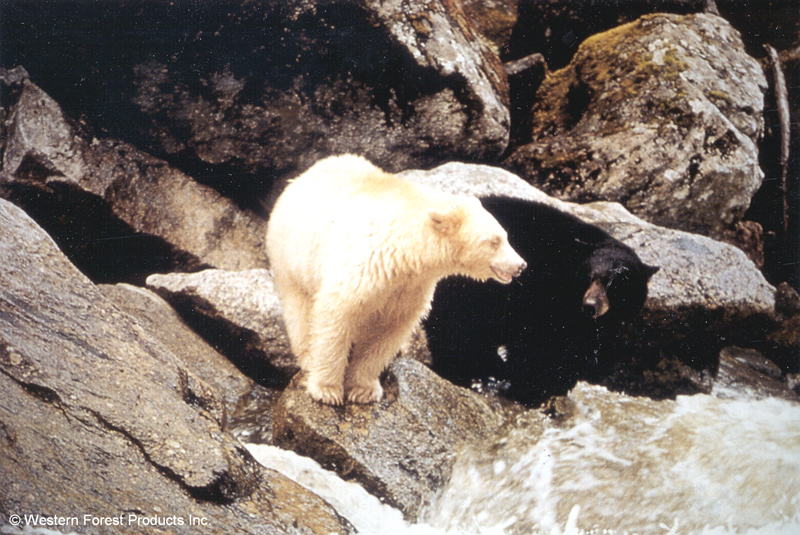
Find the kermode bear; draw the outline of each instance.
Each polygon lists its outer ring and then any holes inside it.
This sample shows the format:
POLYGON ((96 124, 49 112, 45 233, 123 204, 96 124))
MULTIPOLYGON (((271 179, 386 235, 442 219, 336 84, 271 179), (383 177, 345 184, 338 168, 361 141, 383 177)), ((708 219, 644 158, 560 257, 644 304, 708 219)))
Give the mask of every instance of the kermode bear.
POLYGON ((505 231, 476 198, 454 196, 387 174, 359 156, 345 155, 323 159, 288 185, 276 202, 268 224, 266 245, 277 292, 281 301, 290 344, 304 374, 307 391, 314 399, 330 404, 341 404, 345 399, 362 404, 382 399, 383 391, 378 378, 429 310, 437 281, 454 273, 482 281, 492 278, 506 285, 526 267, 526 262, 511 248, 505 231))

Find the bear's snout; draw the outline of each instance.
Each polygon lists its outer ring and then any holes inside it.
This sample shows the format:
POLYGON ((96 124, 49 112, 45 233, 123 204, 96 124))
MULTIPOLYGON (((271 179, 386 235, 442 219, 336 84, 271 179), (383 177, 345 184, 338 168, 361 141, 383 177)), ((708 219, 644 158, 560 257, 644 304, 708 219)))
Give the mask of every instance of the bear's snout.
POLYGON ((497 280, 503 284, 507 284, 511 283, 513 279, 521 274, 526 269, 527 264, 517 253, 512 250, 514 258, 505 262, 500 262, 492 265, 491 268, 497 280))
POLYGON ((594 318, 598 318, 606 313, 610 307, 610 303, 607 295, 605 286, 598 280, 594 280, 585 293, 583 299, 583 308, 584 312, 594 318))

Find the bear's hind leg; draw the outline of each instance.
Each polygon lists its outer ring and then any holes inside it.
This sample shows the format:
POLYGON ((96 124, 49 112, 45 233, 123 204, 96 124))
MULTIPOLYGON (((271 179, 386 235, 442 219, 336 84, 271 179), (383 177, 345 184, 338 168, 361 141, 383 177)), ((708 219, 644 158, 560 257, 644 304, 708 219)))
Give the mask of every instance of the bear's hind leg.
POLYGON ((306 354, 308 349, 308 339, 309 335, 308 331, 310 322, 310 307, 311 299, 306 293, 296 289, 290 292, 283 292, 281 295, 281 301, 283 312, 283 317, 292 352, 300 363, 301 356, 306 354))

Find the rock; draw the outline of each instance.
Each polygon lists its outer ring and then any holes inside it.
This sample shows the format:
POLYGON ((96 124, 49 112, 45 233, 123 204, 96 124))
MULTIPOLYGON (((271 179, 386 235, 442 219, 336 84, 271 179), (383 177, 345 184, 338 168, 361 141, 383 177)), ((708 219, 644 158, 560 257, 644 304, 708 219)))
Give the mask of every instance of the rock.
POLYGON ((216 397, 224 401, 226 418, 234 414, 240 402, 250 397, 256 385, 227 359, 215 350, 185 324, 175 310, 156 294, 150 290, 125 284, 99 285, 100 290, 120 309, 136 319, 137 323, 151 336, 156 339, 181 361, 181 366, 186 368, 190 374, 215 390, 216 397))
POLYGON ((269 271, 265 269, 252 269, 244 271, 207 270, 191 274, 172 273, 151 275, 147 279, 147 286, 169 302, 193 328, 250 376, 259 381, 285 385, 290 377, 299 370, 290 348, 282 317, 282 310, 269 271))
POLYGON ((785 282, 778 285, 776 293, 776 309, 778 313, 778 325, 767 334, 767 338, 769 345, 767 349, 770 359, 777 363, 780 367, 788 372, 797 372, 800 364, 798 357, 800 353, 800 296, 797 291, 785 282))
POLYGON ((316 402, 306 394, 298 379, 294 379, 279 401, 274 415, 273 428, 276 443, 282 447, 313 458, 324 467, 334 470, 344 479, 357 481, 368 491, 401 510, 406 518, 413 521, 417 518, 422 508, 447 481, 457 452, 466 445, 485 438, 502 424, 504 418, 480 395, 455 386, 437 376, 425 366, 411 359, 399 358, 391 365, 383 383, 386 393, 382 401, 369 405, 348 404, 343 407, 333 407, 316 402))
POLYGON ((764 231, 762 225, 754 221, 739 221, 724 231, 720 240, 740 248, 759 269, 763 268, 765 263, 764 238, 764 231))
MULTIPOLYGON (((51 239, 20 209, 0 198, 0 321, 0 443, 0 486, 5 490, 0 509, 0 522, 7 523, 11 514, 74 517, 118 517, 126 532, 150 533, 149 519, 161 518, 174 533, 195 533, 198 527, 189 526, 190 517, 204 521, 204 533, 250 533, 256 530, 272 533, 347 533, 353 530, 325 502, 277 473, 260 467, 240 444, 223 429, 208 401, 214 390, 189 373, 167 347, 147 333, 148 326, 122 311, 68 261, 51 239)), ((107 533, 113 529, 86 525, 76 530, 87 533, 107 533)))
POLYGON ((764 399, 770 397, 776 397, 794 401, 800 401, 800 397, 782 379, 782 373, 780 368, 757 350, 734 347, 724 348, 720 354, 719 368, 713 384, 712 394, 719 398, 742 399, 764 399))
POLYGON ((585 40, 568 67, 551 74, 540 87, 532 111, 531 142, 516 149, 503 164, 559 199, 580 202, 603 200, 620 202, 635 214, 657 225, 719 237, 725 228, 742 218, 764 176, 759 167, 757 142, 763 131, 763 99, 767 84, 760 65, 745 53, 739 34, 721 18, 705 14, 682 16, 661 14, 650 15, 585 40))
MULTIPOLYGON (((453 193, 479 196, 502 195, 532 200, 555 207, 598 226, 633 249, 645 264, 661 267, 648 284, 648 297, 640 317, 631 324, 626 344, 632 349, 626 359, 645 360, 655 369, 665 355, 678 357, 700 369, 715 370, 720 349, 733 343, 746 346, 754 340, 763 340, 767 332, 775 326, 775 290, 743 252, 734 247, 703 236, 656 226, 634 216, 617 203, 599 202, 583 205, 564 202, 548 196, 510 172, 491 166, 451 163, 426 171, 406 171, 401 176, 453 193)), ((710 383, 694 371, 692 380, 687 383, 685 370, 677 374, 680 383, 704 385, 698 391, 710 389, 710 383)), ((637 391, 652 391, 652 383, 643 382, 650 386, 637 391)))
POLYGON ((506 51, 512 36, 517 20, 519 4, 519 0, 463 0, 462 5, 467 18, 474 26, 480 35, 484 37, 495 54, 500 55, 506 51))
POLYGON ((644 15, 655 12, 684 14, 703 11, 707 0, 615 0, 612 10, 606 0, 540 0, 535 2, 524 2, 520 5, 517 25, 513 34, 509 47, 510 56, 517 58, 534 53, 542 53, 552 68, 558 69, 567 65, 577 50, 580 43, 591 36, 611 29, 622 24, 631 22, 644 15))
POLYGON ((663 13, 686 14, 704 12, 719 14, 741 33, 748 52, 758 58, 763 52, 761 45, 769 42, 779 50, 789 50, 797 45, 796 6, 793 2, 750 3, 737 0, 615 0, 611 10, 607 0, 538 0, 534 2, 521 2, 517 24, 512 35, 508 55, 512 58, 518 58, 532 53, 540 53, 545 55, 549 64, 556 69, 566 66, 572 58, 581 42, 592 35, 603 32, 651 13, 663 13), (716 4, 716 13, 710 4, 716 4))
POLYGON ((437 0, 418 2, 355 0, 263 0, 203 4, 154 3, 144 10, 137 4, 53 6, 51 11, 16 5, 4 13, 5 25, 16 31, 3 37, 5 61, 33 61, 25 65, 39 83, 59 101, 86 115, 93 125, 167 160, 223 193, 250 203, 254 194, 267 192, 274 177, 304 170, 321 157, 344 152, 361 153, 390 170, 431 164, 444 158, 497 159, 508 144, 509 115, 506 79, 501 61, 481 40, 457 1, 437 0), (88 43, 145 43, 142 47, 84 46, 88 43), (27 54, 16 43, 37 43, 37 54, 27 54))
POLYGON ((265 222, 248 214, 210 188, 198 184, 185 174, 123 142, 92 137, 70 122, 57 103, 32 82, 21 67, 10 71, 0 71, 0 82, 13 98, 5 102, 7 137, 0 176, 2 195, 20 205, 55 236, 60 245, 80 268, 95 280, 111 282, 141 280, 155 269, 195 270, 205 266, 236 269, 268 266, 264 248, 265 222))

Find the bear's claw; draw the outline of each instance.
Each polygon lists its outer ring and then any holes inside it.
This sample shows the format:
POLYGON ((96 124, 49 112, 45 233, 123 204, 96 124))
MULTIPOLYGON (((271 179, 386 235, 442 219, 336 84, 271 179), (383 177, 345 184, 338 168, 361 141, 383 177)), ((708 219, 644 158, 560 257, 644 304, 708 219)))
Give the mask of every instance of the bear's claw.
POLYGON ((308 394, 315 400, 328 405, 342 405, 344 401, 343 389, 334 387, 313 387, 308 384, 307 389, 308 394))
POLYGON ((362 386, 363 385, 353 386, 348 389, 347 399, 352 402, 365 404, 368 403, 380 401, 383 396, 383 388, 377 383, 376 385, 362 386))

